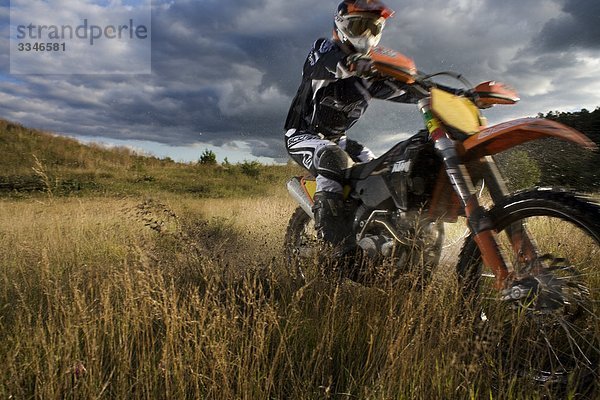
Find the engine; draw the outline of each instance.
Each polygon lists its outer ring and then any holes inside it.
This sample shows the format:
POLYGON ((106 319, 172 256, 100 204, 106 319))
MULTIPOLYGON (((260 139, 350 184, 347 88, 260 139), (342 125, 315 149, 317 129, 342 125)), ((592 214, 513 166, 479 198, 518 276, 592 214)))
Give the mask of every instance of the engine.
POLYGON ((394 239, 385 235, 374 235, 368 234, 363 237, 357 244, 365 253, 368 257, 374 259, 380 256, 391 257, 393 253, 395 242, 394 244, 394 239))

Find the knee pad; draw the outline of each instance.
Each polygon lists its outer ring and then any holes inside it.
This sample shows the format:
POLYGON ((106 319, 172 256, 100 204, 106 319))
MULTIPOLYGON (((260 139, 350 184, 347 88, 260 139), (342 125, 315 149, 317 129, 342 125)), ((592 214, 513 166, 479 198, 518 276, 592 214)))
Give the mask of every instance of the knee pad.
POLYGON ((341 183, 344 177, 344 171, 352 165, 352 160, 338 145, 327 145, 320 149, 319 150, 316 155, 316 170, 318 174, 341 183))

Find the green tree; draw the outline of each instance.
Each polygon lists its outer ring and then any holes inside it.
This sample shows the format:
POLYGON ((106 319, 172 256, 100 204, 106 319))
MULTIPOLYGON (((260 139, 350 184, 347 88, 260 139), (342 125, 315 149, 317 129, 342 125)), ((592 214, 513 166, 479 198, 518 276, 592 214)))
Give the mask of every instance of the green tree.
POLYGON ((216 155, 214 152, 208 149, 205 149, 201 155, 199 161, 200 164, 205 165, 215 165, 217 164, 216 155))
POLYGON ((511 190, 521 189, 534 186, 540 183, 541 175, 541 171, 538 164, 533 158, 529 156, 528 152, 524 150, 514 150, 501 155, 502 156, 498 158, 499 166, 511 190))

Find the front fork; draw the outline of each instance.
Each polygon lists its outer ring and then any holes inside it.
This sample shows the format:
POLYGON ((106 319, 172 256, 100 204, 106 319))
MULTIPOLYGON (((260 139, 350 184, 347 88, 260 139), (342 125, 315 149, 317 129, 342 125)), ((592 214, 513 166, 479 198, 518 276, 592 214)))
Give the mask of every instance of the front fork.
POLYGON ((440 122, 433 114, 431 108, 430 98, 419 100, 419 108, 422 113, 431 138, 434 142, 435 149, 442 158, 447 175, 464 209, 470 231, 474 234, 474 239, 480 250, 484 264, 494 272, 496 280, 495 285, 497 289, 506 289, 509 272, 506 264, 493 233, 493 226, 485 210, 479 203, 474 193, 473 185, 470 176, 465 167, 460 161, 455 143, 450 137, 440 122))

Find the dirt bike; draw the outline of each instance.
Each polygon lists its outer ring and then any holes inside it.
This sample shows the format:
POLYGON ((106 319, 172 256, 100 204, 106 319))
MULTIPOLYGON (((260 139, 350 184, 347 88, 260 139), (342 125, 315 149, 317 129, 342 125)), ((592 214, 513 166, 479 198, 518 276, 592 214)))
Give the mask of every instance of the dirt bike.
MULTIPOLYGON (((526 142, 544 138, 556 138, 575 143, 587 149, 596 150, 596 145, 582 133, 556 122, 538 118, 518 119, 488 127, 480 109, 519 101, 517 93, 508 86, 492 81, 473 86, 464 77, 452 72, 424 75, 417 70, 413 60, 393 50, 377 47, 370 54, 377 74, 408 85, 420 99, 418 105, 427 129, 397 144, 381 156, 369 162, 356 164, 346 172, 345 204, 358 247, 366 255, 381 262, 386 261, 400 270, 410 263, 418 263, 426 279, 440 262, 444 239, 444 225, 465 220, 470 233, 464 240, 456 268, 461 290, 478 311, 479 321, 499 351, 518 355, 520 370, 533 374, 539 381, 560 380, 576 372, 598 382, 600 351, 600 206, 587 197, 564 190, 548 188, 534 188, 510 193, 492 156, 526 142), (444 74, 463 82, 467 89, 460 94, 451 93, 432 79, 444 74), (485 183, 492 204, 486 208, 481 205, 474 184, 485 183)), ((316 187, 314 176, 293 177, 288 183, 288 190, 299 206, 290 219, 285 238, 285 252, 296 276, 307 284, 313 278, 319 245, 314 228, 312 205, 316 187)))

